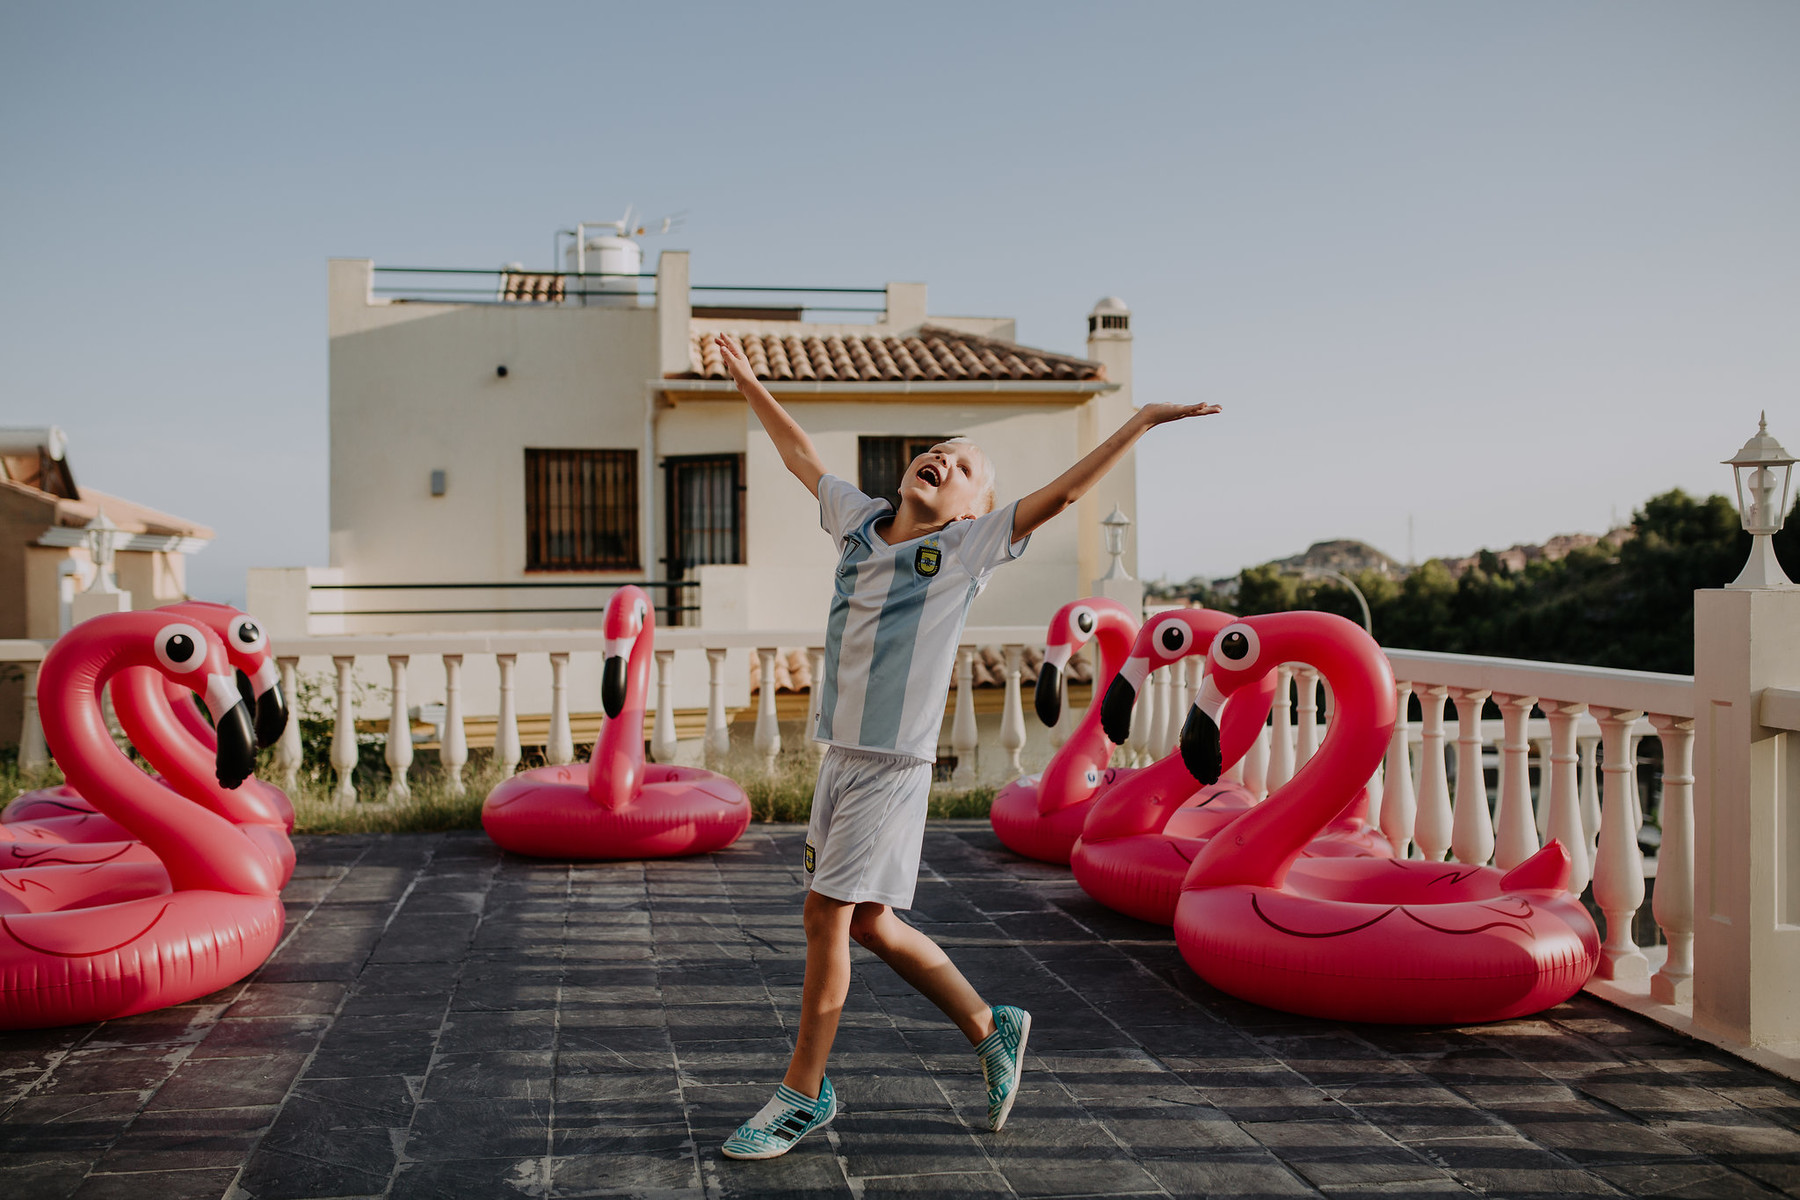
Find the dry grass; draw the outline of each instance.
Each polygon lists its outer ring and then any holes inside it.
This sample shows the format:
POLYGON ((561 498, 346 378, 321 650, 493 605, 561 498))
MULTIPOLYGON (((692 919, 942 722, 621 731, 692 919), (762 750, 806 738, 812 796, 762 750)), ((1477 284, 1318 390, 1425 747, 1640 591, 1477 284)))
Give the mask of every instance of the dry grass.
MULTIPOLYGON (((483 753, 474 753, 464 773, 464 789, 460 795, 453 794, 434 754, 422 752, 409 775, 409 798, 397 801, 389 798, 390 773, 376 754, 365 753, 355 775, 357 801, 343 802, 335 794, 335 775, 327 765, 310 763, 302 769, 289 793, 296 809, 296 833, 321 834, 429 832, 479 828, 483 798, 503 778, 483 753)), ((754 822, 805 822, 809 816, 819 760, 802 749, 782 753, 773 772, 765 772, 760 756, 748 751, 735 753, 722 764, 723 772, 738 780, 750 798, 754 822)), ((931 797, 929 815, 934 818, 986 817, 996 790, 990 786, 955 792, 940 786, 931 797)), ((53 766, 39 772, 20 772, 13 758, 0 758, 0 804, 25 790, 61 783, 61 773, 53 766)), ((265 780, 276 777, 266 752, 259 773, 265 780)))

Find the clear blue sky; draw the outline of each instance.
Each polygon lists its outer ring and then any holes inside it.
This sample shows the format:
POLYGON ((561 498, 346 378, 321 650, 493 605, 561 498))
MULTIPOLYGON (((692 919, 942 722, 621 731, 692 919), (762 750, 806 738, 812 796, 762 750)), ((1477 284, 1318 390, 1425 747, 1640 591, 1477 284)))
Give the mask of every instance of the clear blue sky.
POLYGON ((1226 404, 1225 415, 1157 434, 1140 452, 1142 564, 1146 574, 1223 574, 1332 536, 1360 537, 1403 557, 1412 513, 1419 558, 1603 527, 1661 489, 1726 490, 1728 458, 1768 408, 1772 432, 1800 449, 1800 8, 1793 3, 1242 3, 858 5, 8 5, 0 15, 0 423, 60 423, 80 481, 214 525, 220 539, 191 565, 197 594, 240 597, 246 566, 325 562, 327 517, 325 263, 330 255, 459 267, 546 260, 552 229, 624 208, 690 213, 685 231, 660 243, 692 250, 695 281, 865 285, 925 279, 937 312, 1017 315, 1022 341, 1079 353, 1092 301, 1113 292, 1133 306, 1139 401, 1201 397, 1226 404))

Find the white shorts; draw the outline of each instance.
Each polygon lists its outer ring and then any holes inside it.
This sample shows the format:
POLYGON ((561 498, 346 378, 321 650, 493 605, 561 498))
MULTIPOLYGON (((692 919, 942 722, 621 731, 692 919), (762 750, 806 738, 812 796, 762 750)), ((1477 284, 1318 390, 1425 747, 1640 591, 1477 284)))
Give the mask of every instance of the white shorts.
POLYGON ((804 852, 806 888, 830 898, 852 903, 875 902, 908 909, 914 897, 933 770, 931 763, 913 757, 828 746, 821 762, 804 852))

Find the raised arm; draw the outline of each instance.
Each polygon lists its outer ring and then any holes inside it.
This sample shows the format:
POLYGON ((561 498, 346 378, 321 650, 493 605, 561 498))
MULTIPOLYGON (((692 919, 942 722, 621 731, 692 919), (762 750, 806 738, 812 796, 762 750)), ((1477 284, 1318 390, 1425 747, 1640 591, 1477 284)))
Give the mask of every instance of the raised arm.
POLYGON ((819 481, 825 471, 810 437, 759 381, 740 348, 724 334, 716 334, 714 342, 737 387, 775 444, 784 464, 816 497, 819 481))
POLYGON ((1156 425, 1187 418, 1218 413, 1221 406, 1201 403, 1188 405, 1154 404, 1138 409, 1125 423, 1102 443, 1050 483, 1022 498, 1016 506, 1012 535, 1014 542, 1024 538, 1081 497, 1114 466, 1143 434, 1156 425))

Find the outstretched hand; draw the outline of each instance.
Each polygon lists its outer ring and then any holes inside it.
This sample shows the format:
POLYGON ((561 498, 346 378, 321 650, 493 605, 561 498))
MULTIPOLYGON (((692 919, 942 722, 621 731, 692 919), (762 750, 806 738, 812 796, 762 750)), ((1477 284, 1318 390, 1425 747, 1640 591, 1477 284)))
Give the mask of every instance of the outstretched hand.
POLYGON ((714 339, 714 343, 729 374, 739 383, 755 380, 755 374, 740 346, 725 333, 716 333, 714 339))
POLYGON ((1217 414, 1222 411, 1221 405, 1206 403, 1184 404, 1168 404, 1160 403, 1146 405, 1137 410, 1137 415, 1146 428, 1187 418, 1217 414))

